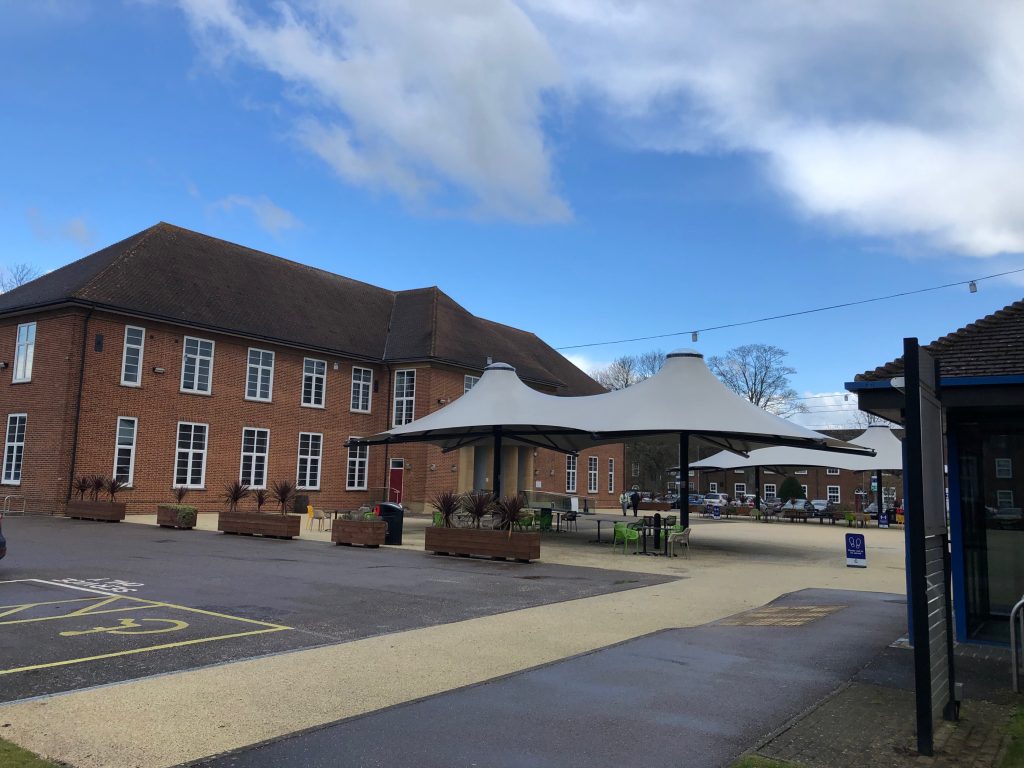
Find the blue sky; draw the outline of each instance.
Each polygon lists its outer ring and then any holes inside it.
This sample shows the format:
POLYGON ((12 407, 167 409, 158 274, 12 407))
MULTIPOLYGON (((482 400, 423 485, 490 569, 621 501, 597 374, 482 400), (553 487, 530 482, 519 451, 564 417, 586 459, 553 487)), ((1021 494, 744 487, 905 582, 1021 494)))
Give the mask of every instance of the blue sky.
MULTIPOLYGON (((675 332, 962 280, 1024 266, 1024 203, 1018 189, 1024 157, 1024 91, 1012 65, 1024 59, 1019 8, 995 3, 989 18, 978 20, 968 4, 948 3, 943 17, 925 14, 920 3, 819 3, 813 17, 780 0, 743 14, 702 2, 391 0, 292 0, 274 5, 233 0, 47 0, 34 3, 0 0, 0 173, 0 265, 26 261, 49 270, 163 220, 397 290, 436 284, 474 313, 535 332, 555 347, 675 332)), ((1004 278, 916 297, 704 334, 695 346, 708 356, 742 343, 768 342, 789 350, 796 388, 806 394, 835 392, 855 374, 899 355, 904 335, 930 340, 1020 298, 1022 282, 1004 278)), ((572 351, 586 368, 627 353, 692 345, 682 337, 572 351)), ((810 426, 842 422, 844 414, 827 410, 802 417, 810 426)))

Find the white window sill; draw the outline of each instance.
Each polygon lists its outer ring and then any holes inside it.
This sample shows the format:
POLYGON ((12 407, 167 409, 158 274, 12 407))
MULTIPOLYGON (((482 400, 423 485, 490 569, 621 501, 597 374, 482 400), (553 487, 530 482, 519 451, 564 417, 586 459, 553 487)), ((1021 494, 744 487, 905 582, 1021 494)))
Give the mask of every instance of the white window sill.
POLYGON ((346 486, 346 490, 349 491, 365 491, 369 489, 366 487, 356 487, 346 486))
POLYGON ((326 406, 323 404, 318 405, 309 403, 304 403, 300 402, 300 407, 315 409, 320 410, 325 410, 326 406))
POLYGON ((191 490, 204 491, 206 490, 205 486, 180 485, 175 485, 171 487, 173 491, 179 488, 184 488, 191 491, 191 490))
POLYGON ((192 390, 180 388, 179 393, 185 394, 207 396, 212 396, 212 391, 205 391, 192 390))
POLYGON ((314 486, 300 486, 296 485, 296 490, 307 491, 321 491, 319 486, 312 487, 314 486))
POLYGON ((369 409, 364 410, 362 409, 358 409, 350 408, 350 412, 352 413, 365 414, 370 414, 373 412, 369 409))
POLYGON ((12 384, 22 384, 31 383, 32 379, 30 378, 28 379, 22 379, 18 380, 12 379, 12 384))
POLYGON ((251 397, 247 395, 244 398, 244 400, 252 402, 273 403, 272 398, 267 398, 251 397))
POLYGON ((13 486, 20 486, 21 482, 20 480, 17 481, 3 480, 0 485, 13 486))
POLYGON ((142 386, 141 382, 137 383, 133 383, 129 382, 121 381, 119 386, 130 388, 141 388, 142 386))

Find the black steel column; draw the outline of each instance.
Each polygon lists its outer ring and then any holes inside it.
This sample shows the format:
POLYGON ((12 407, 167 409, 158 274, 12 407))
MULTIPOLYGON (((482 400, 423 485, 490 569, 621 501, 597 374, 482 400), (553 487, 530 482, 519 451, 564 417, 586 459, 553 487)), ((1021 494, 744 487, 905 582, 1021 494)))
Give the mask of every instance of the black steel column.
MULTIPOLYGON (((877 470, 875 475, 876 481, 876 511, 880 518, 883 511, 883 500, 882 477, 882 470, 877 470)), ((891 525, 895 521, 890 521, 891 525)))
POLYGON ((760 511, 761 505, 761 494, 762 490, 761 481, 761 467, 756 465, 755 470, 755 509, 760 511))
POLYGON ((492 475, 492 485, 494 494, 496 499, 500 499, 502 492, 502 426, 495 426, 493 431, 494 437, 494 451, 492 475))
POLYGON ((680 493, 680 522, 683 528, 688 528, 690 524, 689 517, 689 440, 690 434, 682 431, 679 435, 679 467, 680 479, 679 483, 680 493))

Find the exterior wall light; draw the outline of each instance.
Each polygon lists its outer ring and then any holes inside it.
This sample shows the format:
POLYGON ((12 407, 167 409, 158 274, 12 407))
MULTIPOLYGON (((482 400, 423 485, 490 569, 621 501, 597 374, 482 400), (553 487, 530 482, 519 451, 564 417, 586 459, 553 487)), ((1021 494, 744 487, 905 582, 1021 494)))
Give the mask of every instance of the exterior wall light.
POLYGON ((165 373, 165 369, 162 367, 152 367, 152 372, 156 374, 161 374, 165 373))

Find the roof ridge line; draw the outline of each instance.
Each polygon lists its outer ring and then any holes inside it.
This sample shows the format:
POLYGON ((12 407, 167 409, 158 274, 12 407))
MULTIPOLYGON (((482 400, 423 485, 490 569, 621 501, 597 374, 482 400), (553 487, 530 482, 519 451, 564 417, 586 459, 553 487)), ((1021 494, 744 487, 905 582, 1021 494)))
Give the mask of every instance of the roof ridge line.
POLYGON ((93 277, 82 284, 69 295, 73 298, 81 299, 80 293, 86 293, 88 288, 94 285, 116 265, 120 263, 139 248, 138 247, 150 239, 164 222, 159 222, 145 230, 143 236, 136 241, 131 247, 126 250, 119 253, 102 269, 97 272, 93 277))

